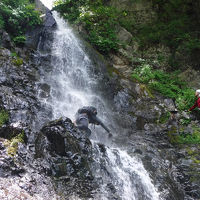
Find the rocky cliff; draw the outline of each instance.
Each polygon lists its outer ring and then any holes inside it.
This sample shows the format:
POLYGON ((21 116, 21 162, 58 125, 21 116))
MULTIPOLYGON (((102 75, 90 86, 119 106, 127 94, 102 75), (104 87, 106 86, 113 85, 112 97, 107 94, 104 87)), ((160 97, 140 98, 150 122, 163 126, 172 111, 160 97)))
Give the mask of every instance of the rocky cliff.
MULTIPOLYGON (((42 115, 43 108, 37 97, 38 95, 49 96, 49 86, 38 84, 39 78, 43 75, 43 71, 48 71, 51 67, 50 61, 52 57, 48 54, 51 50, 52 31, 57 27, 49 11, 43 25, 30 32, 27 32, 28 38, 26 45, 23 49, 14 47, 6 32, 1 35, 2 45, 0 52, 0 109, 8 112, 8 119, 0 128, 0 173, 1 199, 56 199, 79 198, 86 199, 93 198, 100 185, 94 177, 92 146, 91 141, 67 118, 59 119, 46 124, 52 111, 43 117, 44 121, 42 123, 37 120, 38 113, 42 115), (37 48, 38 46, 43 54, 38 55, 37 48), (40 66, 47 66, 41 70, 40 66), (14 48, 16 54, 12 54, 14 48)), ((111 54, 105 59, 89 46, 84 47, 97 67, 93 70, 100 76, 99 82, 101 86, 100 91, 108 100, 112 108, 115 121, 123 131, 121 135, 113 138, 114 143, 126 148, 131 155, 136 155, 141 158, 145 167, 149 172, 154 182, 162 193, 163 199, 200 199, 199 167, 199 145, 178 145, 174 142, 181 131, 190 132, 200 126, 198 120, 194 118, 189 126, 183 126, 179 124, 178 115, 176 120, 171 119, 166 113, 175 105, 171 99, 167 99, 156 93, 152 94, 145 85, 133 82, 129 76, 137 62, 131 62, 129 54, 138 46, 134 44, 121 48, 117 54, 111 54)), ((126 30, 121 28, 118 37, 129 44, 132 42, 132 35, 126 30)), ((99 145, 103 154, 106 150, 103 145, 99 145)), ((129 7, 128 1, 124 1, 123 5, 129 7)), ((119 2, 113 0, 113 5, 119 2)), ((110 190, 115 193, 110 185, 110 190)), ((140 5, 136 8, 140 11, 140 5)))

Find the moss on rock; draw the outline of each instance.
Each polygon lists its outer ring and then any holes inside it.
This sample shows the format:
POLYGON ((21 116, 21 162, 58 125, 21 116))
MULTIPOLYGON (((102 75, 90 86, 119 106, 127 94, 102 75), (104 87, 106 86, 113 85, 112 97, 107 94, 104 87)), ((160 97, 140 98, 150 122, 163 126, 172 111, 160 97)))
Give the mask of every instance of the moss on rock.
POLYGON ((9 117, 9 115, 7 111, 5 110, 0 110, 0 127, 2 127, 2 125, 6 123, 8 121, 9 117))
POLYGON ((20 67, 22 64, 23 66, 23 59, 21 58, 15 58, 17 59, 13 59, 12 61, 14 65, 20 67))
POLYGON ((170 143, 175 144, 179 143, 179 142, 178 127, 176 126, 171 126, 171 127, 168 132, 168 136, 170 143))
POLYGON ((25 139, 25 133, 22 131, 21 133, 14 137, 10 140, 6 140, 4 144, 7 148, 7 151, 8 155, 13 157, 17 154, 18 148, 18 144, 20 143, 24 143, 25 139))

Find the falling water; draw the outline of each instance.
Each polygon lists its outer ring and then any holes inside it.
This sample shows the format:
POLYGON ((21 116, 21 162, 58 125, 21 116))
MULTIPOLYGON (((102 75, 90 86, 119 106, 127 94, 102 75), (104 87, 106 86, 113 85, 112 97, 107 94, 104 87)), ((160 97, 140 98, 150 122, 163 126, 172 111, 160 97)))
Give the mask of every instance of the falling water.
POLYGON ((97 164, 94 166, 95 170, 96 179, 101 183, 101 190, 98 194, 96 199, 111 199, 134 200, 139 200, 137 199, 146 200, 159 200, 159 196, 154 186, 151 182, 149 175, 138 158, 131 157, 127 152, 118 148, 109 147, 105 147, 105 150, 102 151, 101 147, 99 148, 97 144, 93 144, 95 150, 94 155, 95 160, 97 164))
POLYGON ((58 29, 55 33, 53 45, 52 50, 52 56, 51 65, 54 67, 51 73, 44 77, 43 82, 51 86, 51 93, 50 98, 45 102, 53 108, 53 118, 58 118, 62 116, 67 116, 73 119, 76 111, 81 107, 87 105, 93 105, 98 98, 101 101, 98 96, 96 96, 92 89, 96 83, 95 79, 89 76, 92 66, 91 62, 88 57, 83 51, 80 46, 78 40, 72 32, 71 28, 59 17, 57 13, 53 13, 58 25, 58 29))
MULTIPOLYGON (((106 104, 102 98, 94 93, 94 89, 97 83, 95 77, 92 73, 93 65, 89 58, 82 49, 79 41, 73 33, 72 29, 70 27, 65 21, 61 19, 57 13, 53 13, 57 23, 57 29, 55 32, 52 50, 51 54, 52 54, 51 64, 53 68, 51 72, 45 74, 43 78, 41 78, 41 83, 50 85, 50 95, 46 98, 40 98, 46 108, 48 107, 52 109, 52 114, 51 119, 54 119, 66 116, 73 119, 76 112, 80 107, 90 105, 97 107, 100 112, 98 115, 104 120, 112 120, 106 112, 108 108, 106 104)), ((144 168, 140 160, 130 156, 126 151, 122 150, 118 147, 105 147, 105 151, 103 154, 97 144, 97 142, 103 142, 96 138, 96 143, 93 139, 94 157, 96 160, 96 164, 93 168, 95 178, 101 183, 101 188, 97 195, 96 199, 111 199, 111 193, 115 195, 117 199, 130 200, 135 200, 139 199, 146 200, 159 200, 159 195, 151 181, 151 180, 147 172, 144 168), (108 190, 112 186, 114 191, 108 190)), ((98 129, 100 136, 104 130, 98 129)))

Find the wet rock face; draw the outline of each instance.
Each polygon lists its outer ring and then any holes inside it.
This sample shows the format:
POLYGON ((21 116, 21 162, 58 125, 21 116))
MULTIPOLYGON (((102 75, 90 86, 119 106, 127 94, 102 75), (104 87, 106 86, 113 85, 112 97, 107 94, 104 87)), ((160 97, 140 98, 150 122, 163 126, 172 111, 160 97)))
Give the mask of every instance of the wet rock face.
MULTIPOLYGON (((33 120, 35 117, 35 113, 37 113, 37 107, 39 103, 36 98, 36 94, 35 81, 37 78, 37 70, 36 66, 31 63, 31 59, 28 61, 23 57, 20 58, 11 56, 11 52, 7 49, 0 49, 0 105, 1 109, 8 110, 10 119, 9 120, 10 123, 20 122, 24 124, 32 124, 33 120)), ((27 57, 31 57, 31 55, 27 55, 27 57)))
POLYGON ((36 49, 39 48, 41 52, 46 53, 52 52, 51 51, 53 37, 53 33, 56 27, 56 22, 52 15, 51 11, 47 9, 43 24, 44 25, 36 27, 34 30, 31 30, 26 33, 26 38, 27 38, 25 46, 32 49, 36 49))
POLYGON ((69 118, 61 118, 63 119, 56 120, 49 123, 42 128, 36 140, 36 157, 44 162, 48 163, 48 168, 44 171, 48 171, 48 174, 52 176, 55 184, 58 190, 62 193, 68 196, 74 194, 75 194, 81 197, 90 197, 91 193, 94 188, 93 177, 90 170, 90 165, 92 161, 91 153, 92 149, 92 146, 89 139, 85 137, 84 133, 75 128, 73 124, 69 118))
MULTIPOLYGON (((92 162, 92 146, 89 139, 85 137, 85 134, 79 131, 68 118, 53 121, 44 126, 38 134, 34 144, 24 143, 17 143, 16 155, 14 157, 9 154, 9 149, 6 143, 11 143, 9 140, 1 138, 0 141, 0 184, 1 190, 0 199, 8 197, 8 198, 12 199, 15 194, 17 198, 22 199, 26 197, 28 199, 42 199, 46 200, 51 199, 66 199, 75 198, 88 199, 93 197, 93 193, 96 188, 90 168, 92 162)), ((22 129, 16 128, 15 132, 22 132, 22 129)), ((7 129, 11 129, 11 125, 7 125, 7 129)))
POLYGON ((183 183, 182 186, 184 188, 186 195, 193 197, 195 199, 199 199, 200 197, 200 160, 199 153, 200 149, 199 145, 184 145, 178 149, 177 154, 179 155, 177 161, 177 166, 178 170, 177 178, 179 182, 183 183))
POLYGON ((0 186, 1 190, 0 197, 2 199, 28 199, 32 200, 43 199, 45 200, 53 198, 53 199, 57 199, 58 197, 55 192, 50 178, 43 173, 42 172, 43 166, 42 168, 41 163, 34 159, 33 153, 30 147, 24 144, 20 143, 18 145, 18 151, 17 156, 13 157, 8 154, 8 149, 6 143, 8 141, 2 138, 0 140, 0 186))
POLYGON ((172 144, 169 135, 176 137, 179 133, 179 128, 181 127, 178 122, 178 115, 177 120, 173 121, 170 116, 166 115, 167 112, 175 110, 174 102, 170 99, 165 99, 161 96, 151 97, 140 93, 132 87, 131 89, 124 89, 118 92, 115 96, 115 105, 117 109, 121 114, 121 118, 123 122, 117 124, 126 125, 125 128, 131 127, 131 130, 124 136, 118 136, 118 139, 122 138, 123 143, 127 143, 125 146, 132 152, 136 153, 142 160, 145 167, 158 187, 162 198, 175 200, 180 199, 195 200, 200 198, 199 169, 199 149, 198 145, 183 145, 183 146, 172 144), (126 136, 127 142, 123 141, 126 136), (127 145, 131 142, 131 146, 127 145))
MULTIPOLYGON (((92 163, 91 150, 91 144, 84 134, 75 128, 71 120, 67 118, 51 122, 42 128, 40 132, 34 133, 37 128, 37 117, 38 110, 42 110, 41 106, 37 99, 38 87, 48 95, 50 89, 48 85, 37 85, 38 78, 42 75, 42 66, 46 66, 45 71, 50 64, 51 56, 47 56, 43 57, 30 49, 39 47, 42 52, 50 52, 53 36, 53 30, 56 26, 55 21, 50 12, 46 17, 45 22, 43 27, 39 27, 29 34, 35 37, 27 37, 31 40, 26 45, 23 50, 14 48, 18 56, 13 56, 9 49, 4 48, 0 49, 0 108, 8 111, 9 115, 9 119, 8 123, 0 128, 0 155, 0 186, 1 190, 0 199, 6 198, 33 199, 42 199, 46 200, 64 198, 62 199, 83 198, 88 199, 92 196, 95 186, 93 182, 93 177, 90 171, 90 164, 92 163), (23 132, 27 137, 26 144, 18 143, 14 157, 8 154, 8 147, 4 144, 8 141, 23 132)), ((40 121, 40 125, 45 122, 40 121)))
POLYGON ((7 32, 6 32, 2 30, 0 30, 0 46, 2 46, 2 47, 10 49, 13 48, 14 45, 13 44, 10 37, 7 32))

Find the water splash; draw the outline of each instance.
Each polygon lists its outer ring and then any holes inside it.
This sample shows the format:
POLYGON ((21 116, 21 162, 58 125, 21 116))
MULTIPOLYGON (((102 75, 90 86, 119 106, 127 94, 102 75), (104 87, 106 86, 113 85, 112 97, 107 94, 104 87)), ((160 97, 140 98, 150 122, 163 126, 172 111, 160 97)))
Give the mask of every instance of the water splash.
POLYGON ((94 99, 98 98, 91 89, 96 83, 89 75, 89 72, 92 66, 91 62, 88 57, 83 51, 80 46, 78 39, 74 35, 70 27, 59 17, 57 13, 54 13, 54 16, 57 22, 58 28, 54 36, 54 40, 52 50, 52 54, 53 56, 51 62, 53 69, 49 75, 44 78, 43 82, 48 84, 51 88, 50 99, 44 99, 45 103, 49 104, 53 109, 53 118, 55 119, 63 116, 67 116, 73 119, 76 112, 80 107, 93 104, 94 99))
POLYGON ((113 195, 111 199, 114 198, 125 200, 136 200, 140 199, 147 200, 159 200, 159 194, 153 184, 150 178, 148 172, 144 168, 141 161, 135 157, 131 157, 127 152, 118 148, 111 148, 107 147, 102 151, 101 147, 93 143, 95 150, 95 162, 97 163, 95 167, 95 172, 97 180, 101 183, 101 190, 97 196, 97 198, 102 199, 109 199, 113 195), (111 192, 110 188, 113 188, 111 192))
MULTIPOLYGON (((54 69, 44 76, 41 82, 49 85, 51 89, 49 97, 41 99, 46 107, 51 107, 53 114, 52 119, 56 119, 65 116, 73 119, 76 112, 82 106, 92 105, 98 108, 101 108, 100 117, 106 119, 112 120, 108 114, 103 115, 108 108, 105 102, 100 96, 96 95, 93 89, 97 83, 95 79, 91 74, 93 66, 90 60, 81 47, 79 41, 74 35, 72 30, 66 22, 60 18, 58 14, 54 12, 54 14, 58 27, 55 32, 53 44, 51 64, 54 69)), ((115 199, 130 200, 142 199, 147 200, 159 200, 159 195, 151 181, 150 177, 144 168, 141 162, 135 158, 130 156, 124 151, 123 151, 118 148, 108 148, 107 146, 104 154, 98 149, 95 141, 94 144, 94 157, 97 163, 94 167, 94 172, 96 180, 101 180, 101 190, 97 195, 97 199, 111 199, 111 194, 115 196, 115 199), (115 189, 117 191, 112 191, 112 187, 115 189)), ((100 136, 101 138, 102 131, 101 129, 100 136)))

